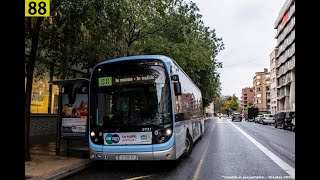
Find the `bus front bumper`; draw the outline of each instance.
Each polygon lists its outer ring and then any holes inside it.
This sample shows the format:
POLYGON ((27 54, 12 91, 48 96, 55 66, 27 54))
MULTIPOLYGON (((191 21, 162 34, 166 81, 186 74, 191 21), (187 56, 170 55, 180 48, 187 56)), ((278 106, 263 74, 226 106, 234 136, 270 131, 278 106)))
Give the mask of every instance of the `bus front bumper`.
POLYGON ((90 159, 95 160, 111 160, 109 161, 116 160, 133 160, 140 161, 149 160, 174 160, 176 159, 176 155, 174 146, 172 146, 172 147, 168 149, 163 151, 145 152, 102 152, 94 151, 90 150, 90 159))

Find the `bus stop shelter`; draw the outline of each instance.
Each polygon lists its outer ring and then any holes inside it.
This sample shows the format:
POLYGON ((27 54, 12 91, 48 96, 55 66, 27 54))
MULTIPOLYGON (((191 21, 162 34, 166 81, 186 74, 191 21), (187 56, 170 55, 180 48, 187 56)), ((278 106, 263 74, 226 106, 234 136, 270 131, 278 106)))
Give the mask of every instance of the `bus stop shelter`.
POLYGON ((88 151, 88 94, 89 80, 85 78, 74 78, 76 79, 57 80, 49 82, 59 87, 58 113, 57 123, 56 142, 56 155, 60 155, 60 148, 61 140, 65 140, 67 143, 67 154, 69 154, 69 150, 88 151))

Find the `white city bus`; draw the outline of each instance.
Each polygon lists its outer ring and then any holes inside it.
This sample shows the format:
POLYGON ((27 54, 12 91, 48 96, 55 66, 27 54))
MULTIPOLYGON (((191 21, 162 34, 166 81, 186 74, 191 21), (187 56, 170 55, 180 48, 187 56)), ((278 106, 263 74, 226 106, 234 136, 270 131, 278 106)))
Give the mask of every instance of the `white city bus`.
POLYGON ((204 114, 201 91, 191 80, 175 61, 168 57, 160 55, 142 55, 114 59, 102 62, 95 66, 90 78, 89 91, 89 140, 90 158, 93 160, 175 160, 182 156, 189 156, 192 150, 194 142, 201 137, 204 131, 204 114))

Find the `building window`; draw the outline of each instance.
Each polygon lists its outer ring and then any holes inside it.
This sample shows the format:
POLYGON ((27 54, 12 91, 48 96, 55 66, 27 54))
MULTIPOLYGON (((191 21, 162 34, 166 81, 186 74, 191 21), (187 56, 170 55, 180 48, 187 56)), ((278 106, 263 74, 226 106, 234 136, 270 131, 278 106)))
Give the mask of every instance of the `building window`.
POLYGON ((261 94, 257 94, 257 97, 261 97, 261 94))
POLYGON ((256 85, 260 85, 260 84, 259 80, 256 84, 256 85))
POLYGON ((258 100, 258 103, 261 104, 263 102, 260 100, 258 100))

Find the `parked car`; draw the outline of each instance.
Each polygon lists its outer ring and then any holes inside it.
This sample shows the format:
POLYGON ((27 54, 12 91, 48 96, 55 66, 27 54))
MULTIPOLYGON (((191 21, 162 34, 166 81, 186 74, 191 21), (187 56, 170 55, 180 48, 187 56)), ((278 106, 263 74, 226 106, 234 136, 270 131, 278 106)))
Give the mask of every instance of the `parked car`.
POLYGON ((289 110, 287 111, 281 111, 276 114, 274 120, 274 127, 277 128, 278 126, 282 128, 283 129, 290 128, 291 131, 293 127, 292 119, 295 117, 295 111, 289 110))
POLYGON ((236 112, 232 114, 232 121, 233 121, 237 120, 241 122, 242 120, 242 115, 240 113, 236 113, 236 112))
POLYGON ((258 115, 254 117, 254 121, 255 123, 259 123, 260 119, 262 116, 262 114, 258 114, 258 115))
POLYGON ((259 123, 264 125, 267 124, 273 124, 274 122, 274 116, 271 114, 262 114, 262 115, 259 119, 259 123))

